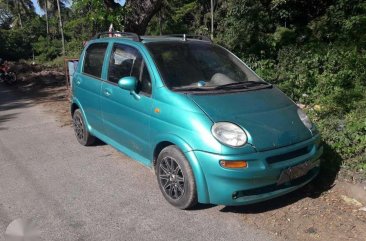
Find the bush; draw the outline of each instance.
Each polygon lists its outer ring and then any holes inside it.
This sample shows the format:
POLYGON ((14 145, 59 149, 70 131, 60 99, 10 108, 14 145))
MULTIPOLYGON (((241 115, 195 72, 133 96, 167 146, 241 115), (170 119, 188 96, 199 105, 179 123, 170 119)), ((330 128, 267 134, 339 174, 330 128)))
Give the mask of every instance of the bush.
POLYGON ((301 47, 297 46, 288 46, 281 49, 276 60, 260 60, 252 65, 263 78, 279 86, 283 91, 297 102, 300 102, 307 105, 307 111, 317 124, 322 134, 324 142, 330 147, 324 155, 324 158, 332 159, 335 156, 329 152, 334 152, 344 160, 344 165, 348 167, 362 169, 366 172, 366 71, 364 67, 366 64, 366 57, 364 52, 360 52, 355 48, 351 48, 343 46, 330 45, 310 44, 301 47))
POLYGON ((2 58, 8 60, 17 60, 23 58, 30 58, 32 55, 32 47, 30 43, 30 39, 28 34, 25 32, 19 29, 20 30, 0 30, 0 58, 2 58))
POLYGON ((80 55, 84 47, 83 42, 83 41, 78 39, 74 39, 66 43, 66 51, 68 56, 74 58, 79 58, 80 55))
POLYGON ((33 44, 34 49, 37 56, 37 59, 42 62, 47 61, 54 59, 59 56, 61 52, 62 44, 60 40, 56 40, 56 39, 51 40, 45 37, 39 37, 37 42, 33 44))

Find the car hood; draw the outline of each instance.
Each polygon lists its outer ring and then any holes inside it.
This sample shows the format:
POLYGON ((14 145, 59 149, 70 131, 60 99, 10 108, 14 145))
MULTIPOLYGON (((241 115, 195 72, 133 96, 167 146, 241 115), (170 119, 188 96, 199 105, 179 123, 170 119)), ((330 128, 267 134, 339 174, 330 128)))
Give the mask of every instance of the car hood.
POLYGON ((246 130, 249 136, 249 142, 259 151, 263 151, 286 146, 300 142, 311 138, 311 133, 304 125, 298 116, 297 111, 297 106, 284 94, 278 88, 274 88, 225 94, 199 95, 189 94, 188 96, 215 122, 225 121, 234 123, 239 125, 246 130))

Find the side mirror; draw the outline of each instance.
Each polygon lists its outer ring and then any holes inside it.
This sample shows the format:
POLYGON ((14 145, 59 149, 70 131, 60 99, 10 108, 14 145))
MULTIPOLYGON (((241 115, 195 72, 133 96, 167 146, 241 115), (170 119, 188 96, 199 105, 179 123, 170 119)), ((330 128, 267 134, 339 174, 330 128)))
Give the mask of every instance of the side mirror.
POLYGON ((131 95, 133 95, 136 99, 140 99, 140 96, 135 92, 137 85, 138 81, 137 81, 136 77, 132 76, 128 76, 121 78, 118 82, 118 86, 123 89, 126 90, 130 91, 131 95))

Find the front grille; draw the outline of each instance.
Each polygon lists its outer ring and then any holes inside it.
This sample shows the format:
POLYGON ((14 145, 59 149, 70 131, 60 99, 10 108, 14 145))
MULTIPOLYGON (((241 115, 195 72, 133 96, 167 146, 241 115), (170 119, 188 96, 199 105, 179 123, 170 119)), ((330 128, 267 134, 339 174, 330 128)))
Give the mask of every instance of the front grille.
POLYGON ((275 163, 292 159, 306 154, 309 152, 308 147, 305 147, 291 152, 289 152, 282 154, 274 156, 269 157, 267 158, 267 162, 268 164, 272 164, 275 163))
POLYGON ((235 199, 242 197, 247 197, 259 195, 272 192, 291 187, 300 185, 305 182, 312 178, 318 173, 320 167, 316 167, 312 169, 305 175, 296 179, 290 181, 290 182, 279 185, 275 184, 272 184, 267 186, 246 190, 237 191, 233 193, 232 198, 235 199))

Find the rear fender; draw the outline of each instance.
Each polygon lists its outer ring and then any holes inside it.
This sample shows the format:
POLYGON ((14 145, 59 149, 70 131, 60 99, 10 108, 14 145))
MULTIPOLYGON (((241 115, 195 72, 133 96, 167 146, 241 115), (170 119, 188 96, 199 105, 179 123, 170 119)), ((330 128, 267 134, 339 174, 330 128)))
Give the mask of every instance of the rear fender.
POLYGON ((90 132, 91 134, 92 130, 91 126, 90 126, 84 111, 81 104, 80 103, 77 99, 78 98, 73 97, 72 100, 71 107, 69 108, 71 108, 73 104, 77 105, 78 109, 80 110, 82 114, 86 125, 89 132, 90 132))

